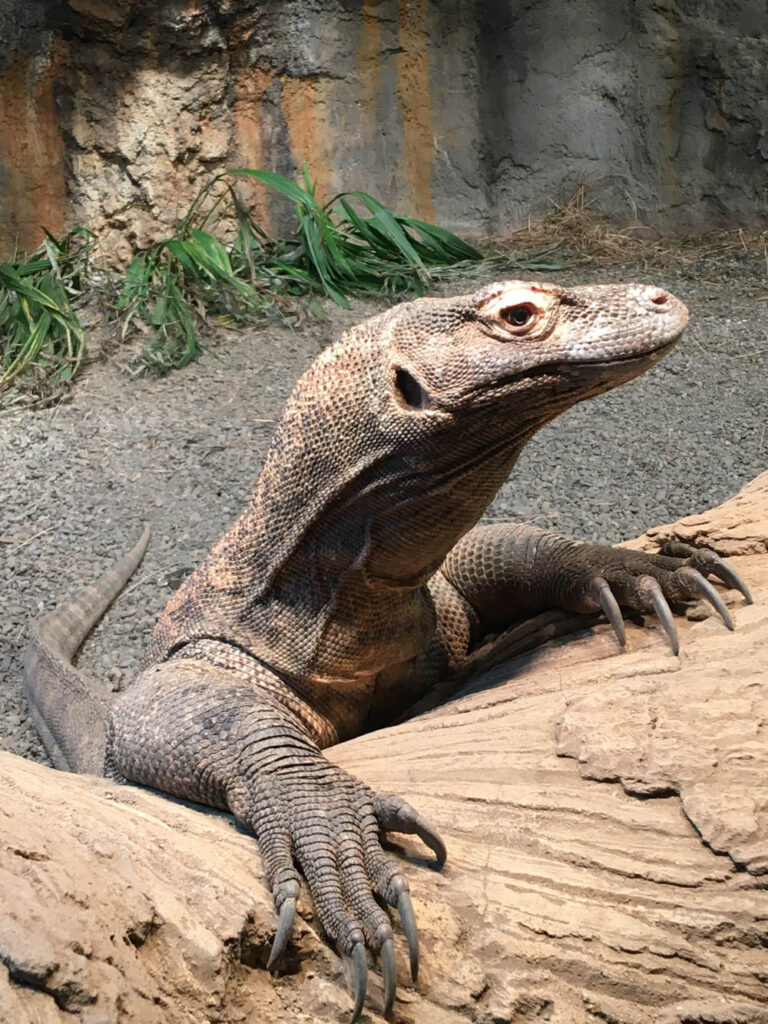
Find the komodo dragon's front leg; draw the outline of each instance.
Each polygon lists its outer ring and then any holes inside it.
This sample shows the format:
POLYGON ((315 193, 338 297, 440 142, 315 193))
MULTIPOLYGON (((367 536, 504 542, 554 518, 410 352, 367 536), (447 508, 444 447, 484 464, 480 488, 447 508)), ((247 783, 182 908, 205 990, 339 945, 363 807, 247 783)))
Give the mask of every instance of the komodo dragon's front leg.
POLYGON ((361 731, 366 722, 391 720, 461 662, 481 632, 542 607, 604 610, 622 636, 616 600, 632 609, 654 608, 672 634, 666 601, 704 594, 729 619, 705 573, 749 592, 712 553, 677 551, 653 557, 567 541, 529 528, 473 528, 536 430, 579 400, 596 395, 649 369, 673 346, 688 322, 683 304, 661 289, 635 284, 564 289, 547 283, 506 281, 462 297, 415 300, 374 317, 325 350, 296 385, 278 426, 250 506, 170 600, 152 635, 142 676, 106 710, 104 700, 68 664, 75 649, 142 555, 146 538, 98 585, 43 620, 34 634, 27 661, 29 702, 57 766, 93 772, 105 755, 108 774, 231 810, 258 839, 280 920, 270 964, 287 944, 302 873, 328 935, 355 963, 355 1018, 363 1007, 367 947, 381 957, 387 1012, 396 994, 391 924, 375 897, 400 910, 416 975, 417 938, 405 876, 378 846, 381 830, 415 832, 444 860, 443 844, 415 810, 397 797, 378 796, 323 758, 320 748, 361 731), (77 734, 78 723, 89 732, 85 743, 77 734))
POLYGON ((611 623, 623 648, 626 639, 620 606, 641 613, 655 613, 668 636, 674 654, 679 652, 678 634, 668 602, 685 603, 702 597, 712 604, 729 630, 734 628, 732 617, 717 590, 706 577, 710 575, 742 593, 748 603, 752 603, 750 591, 738 574, 712 550, 676 543, 667 544, 658 555, 596 544, 577 542, 529 525, 500 523, 479 526, 470 531, 449 553, 440 572, 470 606, 479 623, 475 633, 494 632, 523 617, 554 608, 581 613, 602 612, 611 623))
POLYGON ((362 1009, 367 986, 366 947, 380 956, 384 986, 384 1011, 388 1014, 396 993, 396 971, 390 919, 371 893, 398 910, 408 940, 412 977, 418 976, 418 936, 406 878, 400 865, 383 854, 378 835, 385 830, 418 834, 434 851, 441 865, 446 851, 439 837, 406 801, 393 795, 377 794, 322 756, 317 740, 322 728, 308 707, 300 717, 299 704, 275 675, 253 661, 248 684, 240 673, 209 663, 215 656, 227 661, 227 651, 202 643, 196 653, 207 660, 193 660, 196 651, 147 669, 113 705, 107 732, 106 774, 123 782, 126 778, 193 801, 229 810, 256 837, 280 922, 267 967, 272 968, 289 940, 299 894, 300 872, 306 878, 316 915, 339 951, 354 959, 355 1019, 362 1009))

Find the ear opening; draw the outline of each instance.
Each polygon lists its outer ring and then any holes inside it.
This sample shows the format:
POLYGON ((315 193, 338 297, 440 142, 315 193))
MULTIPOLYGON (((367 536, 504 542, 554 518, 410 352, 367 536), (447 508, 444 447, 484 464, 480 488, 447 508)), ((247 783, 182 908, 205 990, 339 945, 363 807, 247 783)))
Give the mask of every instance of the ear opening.
POLYGON ((401 405, 416 411, 420 411, 431 408, 434 404, 432 397, 418 379, 409 371, 402 367, 395 367, 395 386, 396 396, 401 405))

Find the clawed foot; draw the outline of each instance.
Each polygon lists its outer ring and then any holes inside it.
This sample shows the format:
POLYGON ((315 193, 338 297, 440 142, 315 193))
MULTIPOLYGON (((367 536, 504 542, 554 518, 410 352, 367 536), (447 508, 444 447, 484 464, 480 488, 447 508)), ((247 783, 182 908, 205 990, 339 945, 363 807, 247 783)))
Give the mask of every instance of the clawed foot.
POLYGON ((678 635, 669 602, 685 603, 702 597, 714 607, 729 630, 734 630, 733 620, 719 593, 706 577, 714 576, 730 588, 740 591, 749 605, 753 602, 749 589, 738 573, 713 551, 674 541, 664 545, 658 555, 587 545, 590 574, 577 599, 576 610, 583 611, 601 610, 612 626, 621 646, 625 647, 625 631, 621 607, 644 613, 655 613, 667 635, 674 654, 680 653, 678 635))
POLYGON ((274 775, 253 781, 246 791, 232 796, 236 815, 256 833, 278 916, 277 930, 267 966, 272 969, 288 944, 295 915, 301 871, 307 882, 318 920, 339 951, 351 959, 353 971, 354 1005, 351 1021, 356 1021, 362 1010, 367 988, 368 959, 366 949, 379 958, 383 984, 383 1015, 389 1015, 396 995, 397 972, 391 919, 379 902, 397 909, 409 949, 411 977, 416 981, 419 967, 419 938, 407 880, 398 863, 385 856, 379 841, 380 830, 417 834, 434 852, 441 867, 447 853, 440 837, 406 801, 394 795, 378 795, 338 768, 319 758, 311 772, 296 777, 274 775))

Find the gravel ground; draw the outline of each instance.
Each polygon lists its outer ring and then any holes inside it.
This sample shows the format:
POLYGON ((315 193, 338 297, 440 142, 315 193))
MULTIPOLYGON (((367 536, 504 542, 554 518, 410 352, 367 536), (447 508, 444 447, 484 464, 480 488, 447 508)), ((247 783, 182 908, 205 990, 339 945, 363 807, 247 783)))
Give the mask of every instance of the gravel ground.
MULTIPOLYGON (((4 618, 0 647, 0 748, 45 761, 43 749, 28 723, 22 689, 21 658, 30 619, 50 608, 70 587, 86 583, 135 542, 146 518, 154 530, 150 550, 133 581, 84 646, 79 665, 114 689, 128 683, 136 671, 143 644, 170 593, 169 578, 198 562, 246 502, 268 445, 275 420, 295 379, 325 344, 347 326, 377 311, 374 303, 357 303, 351 312, 332 308, 329 321, 294 332, 282 329, 227 335, 227 341, 186 369, 163 379, 130 380, 112 363, 94 366, 75 389, 72 400, 51 410, 18 412, 0 418, 4 494, 0 515, 0 603, 4 618)), ((638 266, 585 268, 551 276, 564 283, 637 279, 667 287, 688 303, 693 318, 681 343, 662 364, 638 380, 569 411, 534 438, 489 512, 489 517, 523 519, 579 537, 613 542, 722 501, 768 464, 768 278, 764 261, 747 255, 707 258, 653 275, 638 266)), ((474 282, 451 289, 471 292, 474 282)))

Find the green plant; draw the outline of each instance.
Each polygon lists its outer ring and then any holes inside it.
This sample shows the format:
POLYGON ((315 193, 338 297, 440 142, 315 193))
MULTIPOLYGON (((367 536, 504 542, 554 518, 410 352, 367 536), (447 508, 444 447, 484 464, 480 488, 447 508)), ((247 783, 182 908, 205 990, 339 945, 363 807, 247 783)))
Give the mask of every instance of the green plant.
POLYGON ((355 295, 422 293, 429 284, 437 269, 462 263, 476 263, 484 258, 482 253, 447 230, 419 220, 394 214, 376 198, 364 192, 341 193, 322 206, 315 197, 315 189, 305 168, 305 189, 273 172, 248 169, 232 170, 227 174, 250 177, 277 190, 294 202, 297 225, 294 238, 284 240, 265 239, 264 233, 257 229, 240 203, 236 208, 239 225, 237 249, 244 253, 246 240, 255 242, 260 255, 264 250, 264 241, 272 244, 267 250, 285 275, 300 269, 299 281, 331 298, 340 305, 348 307, 348 296, 355 295), (353 201, 366 210, 369 217, 354 208, 353 201))
POLYGON ((258 317, 266 311, 265 301, 257 290, 234 273, 227 250, 214 236, 197 228, 189 228, 184 237, 167 239, 150 250, 137 255, 128 267, 115 310, 125 336, 136 321, 151 328, 152 338, 141 356, 143 365, 162 371, 182 367, 195 357, 201 347, 198 337, 197 321, 209 315, 216 315, 239 321, 258 317))
POLYGON ((34 388, 38 396, 44 398, 54 394, 76 374, 85 353, 82 326, 71 304, 82 296, 88 274, 91 253, 96 243, 95 235, 83 227, 77 227, 59 240, 48 232, 42 245, 24 259, 0 264, 0 402, 9 402, 12 385, 23 391, 26 385, 34 388))

